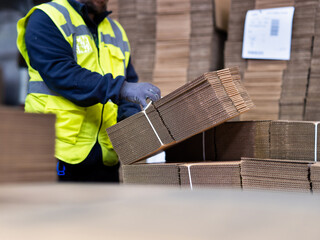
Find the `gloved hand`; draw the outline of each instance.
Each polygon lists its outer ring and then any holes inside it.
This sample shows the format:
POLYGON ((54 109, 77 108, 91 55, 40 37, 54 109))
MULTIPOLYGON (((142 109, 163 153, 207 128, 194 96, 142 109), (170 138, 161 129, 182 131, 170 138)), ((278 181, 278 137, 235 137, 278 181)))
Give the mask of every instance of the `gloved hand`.
POLYGON ((138 103, 136 104, 141 104, 144 109, 147 105, 146 99, 148 98, 153 101, 157 101, 161 96, 160 89, 150 83, 132 83, 125 81, 124 82, 120 91, 120 98, 123 98, 131 102, 138 103))

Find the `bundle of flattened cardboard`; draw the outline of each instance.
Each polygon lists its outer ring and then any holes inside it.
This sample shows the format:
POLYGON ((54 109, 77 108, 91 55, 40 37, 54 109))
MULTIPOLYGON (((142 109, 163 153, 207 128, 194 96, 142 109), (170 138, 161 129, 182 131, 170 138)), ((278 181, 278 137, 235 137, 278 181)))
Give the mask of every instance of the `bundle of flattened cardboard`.
POLYGON ((196 188, 204 187, 241 188, 240 167, 240 161, 232 161, 228 162, 205 162, 183 163, 162 163, 123 165, 123 182, 126 184, 155 184, 196 188))
POLYGON ((228 39, 226 43, 225 56, 225 66, 239 65, 243 76, 244 84, 257 107, 254 110, 242 115, 240 120, 262 120, 266 119, 273 120, 281 119, 288 120, 317 120, 319 115, 319 97, 317 96, 319 81, 319 74, 317 44, 317 37, 319 30, 319 0, 231 0, 230 16, 229 20, 228 39), (242 45, 245 19, 247 11, 253 9, 258 9, 284 7, 294 6, 295 10, 293 20, 291 55, 290 61, 268 60, 256 60, 252 59, 248 60, 242 58, 242 45), (311 68, 311 76, 309 73, 311 68), (307 106, 305 103, 307 98, 307 106))
POLYGON ((55 136, 55 115, 25 113, 21 110, 1 107, 0 110, 1 119, 0 117, 0 183, 19 182, 25 182, 56 181, 56 160, 54 156, 55 136))
POLYGON ((253 103, 241 83, 238 67, 234 67, 204 74, 193 81, 188 83, 150 105, 143 111, 130 117, 107 129, 108 134, 112 142, 114 148, 118 155, 120 160, 124 165, 133 163, 145 158, 177 142, 182 141, 190 137, 224 122, 254 107, 253 103))
POLYGON ((179 143, 166 150, 166 164, 141 164, 124 166, 124 183, 157 184, 169 184, 173 185, 171 180, 173 175, 176 183, 179 179, 181 185, 206 186, 223 186, 234 187, 236 183, 244 189, 262 189, 282 191, 294 191, 309 192, 312 188, 314 192, 319 191, 317 187, 320 181, 320 171, 319 164, 313 164, 320 156, 320 137, 317 130, 319 122, 295 121, 244 121, 240 122, 227 122, 205 132, 198 134, 187 140, 179 143), (241 178, 235 169, 240 170, 239 160, 241 160, 241 178), (170 172, 166 170, 160 173, 160 169, 175 169, 170 172), (173 174, 170 178, 167 174, 173 174))

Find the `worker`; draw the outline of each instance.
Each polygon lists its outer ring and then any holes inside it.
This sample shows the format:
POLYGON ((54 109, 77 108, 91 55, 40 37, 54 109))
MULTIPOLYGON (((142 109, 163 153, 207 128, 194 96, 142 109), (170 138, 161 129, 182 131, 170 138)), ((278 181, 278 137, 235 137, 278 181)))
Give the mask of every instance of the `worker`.
POLYGON ((55 155, 58 161, 57 172, 61 181, 86 181, 119 182, 119 161, 106 132, 107 128, 128 117, 140 111, 140 105, 145 108, 147 99, 155 101, 160 98, 160 90, 155 86, 149 83, 138 83, 138 78, 131 61, 129 41, 124 30, 120 24, 109 17, 110 13, 107 9, 108 0, 56 0, 33 7, 24 18, 20 19, 17 25, 18 34, 17 43, 18 48, 27 63, 30 77, 25 105, 25 112, 56 114, 56 132, 55 155))

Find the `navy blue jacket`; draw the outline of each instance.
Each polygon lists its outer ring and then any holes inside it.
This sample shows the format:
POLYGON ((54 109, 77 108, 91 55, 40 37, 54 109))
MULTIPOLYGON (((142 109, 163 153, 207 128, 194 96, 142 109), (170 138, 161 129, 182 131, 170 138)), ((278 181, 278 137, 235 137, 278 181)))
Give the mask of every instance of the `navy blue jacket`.
MULTIPOLYGON (((115 78, 110 73, 103 76, 99 74, 80 67, 74 59, 72 48, 47 14, 40 10, 35 10, 35 12, 30 16, 26 30, 25 40, 30 61, 31 66, 38 71, 46 84, 52 90, 76 104, 85 107, 100 103, 104 104, 110 99, 119 106, 118 115, 118 121, 130 116, 140 111, 140 106, 119 98, 120 90, 124 81, 133 82, 138 82, 138 77, 132 64, 130 58, 127 70, 127 77, 119 76, 115 78)), ((94 21, 91 20, 88 15, 88 10, 86 6, 74 0, 67 0, 83 18, 94 38, 96 43, 98 42, 97 35, 97 27, 100 22, 112 12, 105 11, 105 13, 95 16, 94 21)))

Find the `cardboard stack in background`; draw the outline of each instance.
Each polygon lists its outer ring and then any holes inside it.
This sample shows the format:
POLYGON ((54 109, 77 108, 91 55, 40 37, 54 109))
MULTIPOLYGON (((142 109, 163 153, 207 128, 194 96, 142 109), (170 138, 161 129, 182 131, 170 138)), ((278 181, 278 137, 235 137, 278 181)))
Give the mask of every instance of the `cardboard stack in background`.
POLYGON ((135 69, 138 73, 139 81, 146 82, 153 82, 153 71, 155 63, 156 45, 156 0, 136 0, 137 16, 137 30, 135 34, 137 35, 136 50, 135 54, 132 59, 134 64, 135 69))
POLYGON ((189 59, 189 53, 190 49, 189 45, 191 28, 190 9, 190 0, 180 0, 176 1, 164 0, 156 0, 157 7, 156 22, 156 53, 154 70, 153 75, 153 83, 160 88, 163 96, 164 96, 171 92, 175 89, 185 84, 187 80, 187 71, 189 59))
POLYGON ((57 162, 54 156, 55 136, 55 115, 35 114, 25 113, 21 110, 6 108, 0 108, 0 183, 21 182, 33 182, 56 181, 57 176, 56 171, 56 164, 57 162))
POLYGON ((261 159, 255 158, 242 158, 241 163, 242 186, 245 190, 249 189, 253 189, 287 191, 293 191, 310 192, 311 188, 309 178, 309 168, 310 163, 302 161, 294 160, 261 159))
POLYGON ((223 68, 223 63, 222 59, 224 46, 223 45, 224 39, 225 37, 223 32, 215 30, 215 6, 214 1, 210 0, 191 0, 191 27, 190 46, 190 50, 188 68, 188 72, 187 77, 189 82, 202 73, 223 68))
POLYGON ((111 18, 116 20, 119 21, 119 15, 118 17, 119 11, 119 0, 109 0, 107 5, 107 9, 108 11, 112 11, 112 14, 110 16, 111 18))
POLYGON ((108 9, 113 11, 111 17, 119 21, 125 29, 129 39, 131 48, 132 62, 141 82, 152 82, 160 88, 163 96, 167 94, 203 73, 223 68, 223 50, 226 33, 215 30, 215 14, 214 1, 210 0, 180 0, 176 1, 162 0, 113 0, 108 2, 108 9))
POLYGON ((107 129, 108 134, 112 142, 114 149, 118 153, 120 161, 124 164, 130 164, 155 153, 163 149, 169 145, 186 139, 235 117, 244 112, 250 109, 254 106, 246 91, 241 84, 238 68, 232 68, 204 74, 193 81, 188 83, 155 102, 146 111, 146 115, 142 112, 130 117, 107 129), (149 118, 153 126, 148 123, 149 118), (160 135, 160 141, 156 134, 160 135))
POLYGON ((313 45, 313 50, 311 64, 310 78, 309 83, 306 102, 305 117, 306 121, 307 120, 315 121, 320 119, 320 63, 320 11, 317 11, 316 18, 315 29, 315 33, 313 45))
MULTIPOLYGON (((258 120, 267 119, 274 120, 278 119, 299 120, 304 120, 305 103, 305 99, 308 86, 309 72, 311 64, 311 56, 313 49, 312 39, 315 33, 315 26, 316 14, 318 7, 318 0, 310 0, 306 1, 296 0, 276 0, 272 1, 260 0, 245 0, 247 1, 232 0, 228 33, 228 39, 225 50, 225 67, 236 64, 240 66, 246 88, 257 106, 256 109, 245 114, 240 117, 241 120, 258 120), (248 10, 255 9, 281 7, 294 6, 295 10, 293 21, 292 37, 291 58, 289 61, 266 60, 248 60, 242 59, 242 45, 245 16, 248 10)), ((316 120, 310 118, 307 120, 316 120)))
POLYGON ((314 164, 310 167, 310 177, 312 185, 312 191, 315 193, 320 193, 320 163, 318 162, 314 164))
POLYGON ((280 119, 304 120, 305 102, 309 78, 309 73, 311 65, 311 58, 313 43, 313 39, 315 32, 315 24, 316 14, 318 7, 318 1, 312 0, 305 1, 295 0, 295 11, 293 21, 292 37, 291 56, 290 60, 288 62, 287 68, 284 72, 282 86, 282 90, 280 102, 280 119))

